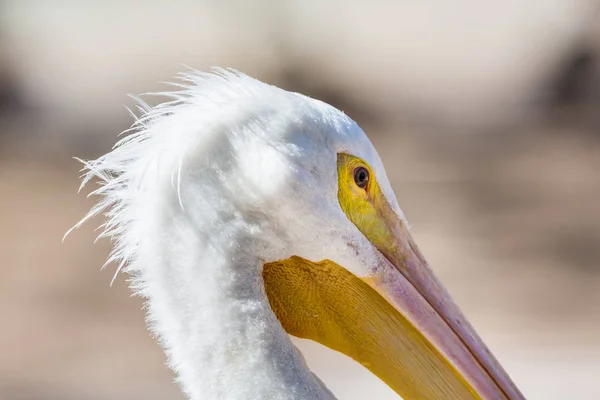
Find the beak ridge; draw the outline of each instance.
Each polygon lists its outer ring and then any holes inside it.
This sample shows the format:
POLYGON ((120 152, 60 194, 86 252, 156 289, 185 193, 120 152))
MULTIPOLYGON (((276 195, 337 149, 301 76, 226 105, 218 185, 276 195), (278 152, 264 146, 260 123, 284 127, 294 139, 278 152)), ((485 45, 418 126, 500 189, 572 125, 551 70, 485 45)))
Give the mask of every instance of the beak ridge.
POLYGON ((496 399, 505 398, 513 400, 524 400, 523 396, 462 313, 449 294, 433 272, 406 228, 404 223, 388 204, 378 204, 380 216, 386 222, 394 240, 387 240, 378 248, 390 264, 378 271, 378 278, 368 280, 373 283, 378 281, 384 283, 373 287, 403 312, 444 355, 482 395, 483 398, 496 399), (406 299, 406 283, 414 287, 420 296, 420 300, 406 299), (440 318, 439 319, 423 313, 428 309, 440 318), (402 278, 407 280, 402 284, 402 278))

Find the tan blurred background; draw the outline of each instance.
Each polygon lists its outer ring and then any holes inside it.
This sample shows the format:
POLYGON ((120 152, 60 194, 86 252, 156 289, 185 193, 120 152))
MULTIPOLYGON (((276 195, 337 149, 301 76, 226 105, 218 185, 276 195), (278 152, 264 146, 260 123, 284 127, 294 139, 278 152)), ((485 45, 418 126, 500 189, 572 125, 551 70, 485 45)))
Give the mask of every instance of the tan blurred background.
MULTIPOLYGON (((133 104, 125 95, 164 89, 158 82, 169 80, 186 65, 200 69, 215 65, 235 68, 275 84, 323 99, 341 108, 361 124, 379 150, 400 203, 413 226, 415 238, 461 307, 529 399, 600 399, 600 75, 600 3, 594 0, 497 1, 459 0, 451 2, 395 0, 123 1, 29 0, 0 0, 0 400, 46 400, 181 399, 160 350, 145 331, 141 300, 130 298, 123 275, 109 288, 114 267, 99 271, 110 246, 105 240, 93 245, 95 223, 87 225, 61 245, 62 234, 85 214, 92 202, 77 194, 79 165, 70 156, 95 157, 109 150, 117 135, 132 122, 124 106, 133 104)), ((312 368, 341 399, 394 399, 394 395, 360 366, 313 343, 300 343, 312 368)))

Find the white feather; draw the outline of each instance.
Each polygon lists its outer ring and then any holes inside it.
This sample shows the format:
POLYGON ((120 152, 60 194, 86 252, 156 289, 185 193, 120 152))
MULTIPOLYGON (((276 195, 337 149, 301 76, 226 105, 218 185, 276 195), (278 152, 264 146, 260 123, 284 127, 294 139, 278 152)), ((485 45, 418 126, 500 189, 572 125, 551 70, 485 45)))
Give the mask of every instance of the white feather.
POLYGON ((362 130, 347 116, 327 104, 259 82, 236 71, 217 69, 212 74, 193 71, 180 75, 179 91, 160 93, 171 101, 152 107, 138 99, 140 115, 112 151, 96 160, 85 161, 82 187, 95 178, 101 185, 91 193, 100 200, 73 229, 103 212, 107 216, 99 237, 110 237, 114 247, 107 261, 132 274, 132 290, 148 299, 148 323, 164 348, 184 390, 191 399, 327 399, 333 396, 310 372, 270 308, 262 285, 261 272, 263 263, 296 255, 317 261, 326 258, 340 263, 359 276, 368 274, 365 266, 376 264, 378 253, 345 216, 337 201, 336 155, 340 152, 355 154, 370 163, 387 198, 401 215, 378 155, 362 130))

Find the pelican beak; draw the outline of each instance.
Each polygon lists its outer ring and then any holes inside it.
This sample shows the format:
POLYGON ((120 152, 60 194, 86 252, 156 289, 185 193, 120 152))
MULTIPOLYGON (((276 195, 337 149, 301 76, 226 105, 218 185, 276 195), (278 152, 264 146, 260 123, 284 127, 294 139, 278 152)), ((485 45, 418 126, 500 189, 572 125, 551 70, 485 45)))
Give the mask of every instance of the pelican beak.
MULTIPOLYGON (((421 386, 413 389, 415 393, 407 393, 405 398, 424 399, 465 399, 469 398, 484 399, 525 399, 477 334, 428 265, 400 218, 389 210, 384 210, 390 213, 387 220, 395 233, 392 245, 380 249, 385 258, 372 276, 362 279, 407 320, 401 323, 408 322, 419 332, 403 351, 412 350, 415 358, 414 363, 426 366, 420 373, 412 366, 413 370, 408 378, 415 382, 421 379, 421 386), (426 390, 423 385, 428 385, 426 390)), ((395 385, 403 385, 405 381, 399 382, 390 368, 385 368, 383 379, 399 393, 406 389, 395 385)), ((388 338, 392 347, 398 337, 388 338)))
POLYGON ((363 161, 341 153, 338 159, 339 185, 339 201, 346 215, 380 252, 381 256, 377 265, 369 266, 372 273, 368 276, 357 277, 339 265, 329 260, 314 262, 298 257, 266 264, 263 270, 265 289, 272 308, 287 332, 292 335, 313 340, 343 353, 359 362, 385 382, 405 400, 438 399, 451 399, 524 400, 523 396, 471 326, 432 271, 410 235, 404 221, 384 197, 376 181, 371 181, 368 188, 358 191, 351 176, 358 166, 366 166, 363 161))

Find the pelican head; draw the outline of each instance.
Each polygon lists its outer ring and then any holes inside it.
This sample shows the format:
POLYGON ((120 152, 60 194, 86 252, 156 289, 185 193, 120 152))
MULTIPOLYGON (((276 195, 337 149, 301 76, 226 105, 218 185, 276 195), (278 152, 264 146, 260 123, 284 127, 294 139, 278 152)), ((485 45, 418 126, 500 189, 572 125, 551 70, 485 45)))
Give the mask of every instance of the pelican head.
POLYGON ((376 150, 360 127, 342 112, 325 103, 263 83, 235 71, 218 70, 212 73, 191 72, 183 75, 182 89, 168 94, 172 100, 154 108, 141 104, 141 114, 131 131, 109 154, 85 163, 84 183, 98 177, 102 186, 93 192, 101 198, 84 220, 104 211, 108 217, 101 235, 111 237, 115 244, 109 261, 116 261, 132 275, 132 288, 148 300, 150 329, 157 335, 184 390, 191 399, 332 399, 332 394, 312 375, 288 335, 310 339, 343 353, 365 366, 405 399, 524 399, 432 272, 413 239, 376 150))

